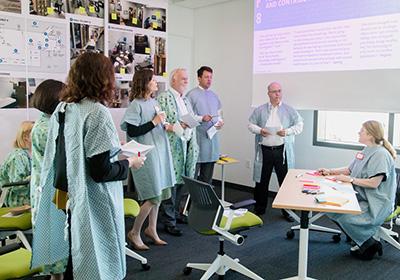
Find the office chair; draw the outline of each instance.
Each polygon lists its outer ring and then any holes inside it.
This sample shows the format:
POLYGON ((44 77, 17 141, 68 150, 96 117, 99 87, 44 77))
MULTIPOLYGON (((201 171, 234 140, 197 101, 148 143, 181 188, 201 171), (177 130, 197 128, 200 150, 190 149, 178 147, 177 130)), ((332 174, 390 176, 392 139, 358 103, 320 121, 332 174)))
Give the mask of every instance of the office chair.
POLYGON ((12 235, 16 235, 23 244, 27 250, 31 250, 31 247, 25 235, 26 234, 32 234, 31 227, 32 229, 31 218, 31 212, 26 212, 21 214, 13 217, 10 215, 10 211, 14 208, 6 207, 1 207, 5 200, 8 192, 10 188, 14 186, 18 186, 29 185, 30 181, 21 181, 23 182, 12 183, 6 184, 2 186, 2 190, 0 198, 0 240, 3 240, 8 237, 12 235))
POLYGON ((395 204, 394 211, 386 218, 385 223, 389 223, 389 228, 387 228, 382 225, 375 236, 378 240, 382 239, 390 244, 399 250, 400 250, 399 235, 398 233, 393 230, 393 225, 395 220, 397 220, 399 215, 400 215, 400 169, 396 169, 396 187, 397 185, 396 194, 396 202, 395 204))
POLYGON ((259 217, 248 211, 242 216, 234 218, 234 210, 254 203, 254 200, 237 203, 225 208, 218 198, 211 185, 191 178, 182 176, 187 187, 191 198, 191 203, 189 211, 188 222, 189 226, 199 233, 205 235, 218 235, 220 246, 217 256, 211 264, 193 263, 188 263, 183 271, 185 275, 189 275, 193 268, 205 271, 200 280, 209 279, 215 272, 221 280, 229 269, 234 270, 252 279, 262 280, 262 278, 241 264, 238 259, 233 259, 224 253, 224 240, 227 240, 236 245, 242 245, 244 241, 244 237, 238 233, 243 230, 247 229, 254 226, 261 226, 263 222, 259 217), (224 209, 228 216, 224 217, 224 209))
MULTIPOLYGON (((139 214, 140 208, 139 204, 134 200, 129 198, 124 198, 124 211, 125 217, 135 217, 139 214)), ((146 271, 150 269, 150 265, 147 263, 147 259, 128 248, 126 244, 125 251, 126 255, 140 261, 143 269, 144 270, 146 271)))
MULTIPOLYGON (((26 234, 31 232, 32 225, 31 222, 31 212, 26 212, 12 217, 10 213, 15 208, 5 207, 0 207, 0 239, 5 241, 5 239, 12 235, 16 235, 22 243, 24 247, 23 248, 19 242, 0 247, 0 279, 10 279, 28 277, 41 271, 41 268, 30 270, 31 253, 31 247, 25 235, 26 234)), ((1 204, 3 204, 9 188, 16 185, 25 185, 29 184, 29 180, 25 182, 8 184, 2 187, 2 192, 0 200, 1 204)))
POLYGON ((32 270, 30 268, 31 255, 31 251, 27 249, 22 247, 19 243, 15 243, 1 247, 0 248, 0 279, 19 279, 34 275, 35 274, 41 272, 41 269, 39 268, 32 270))

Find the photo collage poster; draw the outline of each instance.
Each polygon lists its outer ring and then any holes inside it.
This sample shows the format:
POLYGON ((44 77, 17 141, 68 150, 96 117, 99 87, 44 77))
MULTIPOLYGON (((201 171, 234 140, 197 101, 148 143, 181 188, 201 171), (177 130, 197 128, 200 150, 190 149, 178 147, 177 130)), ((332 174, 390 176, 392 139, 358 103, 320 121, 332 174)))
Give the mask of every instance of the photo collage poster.
POLYGON ((29 108, 29 100, 33 95, 37 86, 45 79, 53 79, 65 82, 70 67, 79 55, 85 52, 93 52, 102 53, 109 57, 114 68, 116 80, 115 97, 109 107, 116 108, 126 108, 129 104, 129 95, 134 72, 140 69, 148 68, 153 70, 159 86, 159 92, 166 90, 167 78, 167 16, 168 0, 137 0, 131 1, 97 0, 3 0, 0 3, 0 109, 9 108, 29 108))

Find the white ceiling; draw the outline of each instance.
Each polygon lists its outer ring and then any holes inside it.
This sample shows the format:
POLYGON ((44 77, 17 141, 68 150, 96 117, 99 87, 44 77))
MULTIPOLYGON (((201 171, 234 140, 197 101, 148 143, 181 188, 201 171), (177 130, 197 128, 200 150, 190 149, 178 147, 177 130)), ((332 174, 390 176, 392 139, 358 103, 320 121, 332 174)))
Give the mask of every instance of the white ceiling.
POLYGON ((188 8, 193 8, 191 9, 199 8, 212 5, 218 4, 220 3, 232 1, 233 0, 173 0, 172 2, 177 5, 180 6, 188 8))

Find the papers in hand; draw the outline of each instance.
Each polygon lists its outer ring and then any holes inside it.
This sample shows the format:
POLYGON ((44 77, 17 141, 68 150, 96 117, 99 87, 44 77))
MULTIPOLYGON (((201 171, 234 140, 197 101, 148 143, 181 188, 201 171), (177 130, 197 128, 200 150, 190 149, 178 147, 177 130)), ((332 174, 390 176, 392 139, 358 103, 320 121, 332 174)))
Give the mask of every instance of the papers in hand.
POLYGON ((266 130, 272 135, 277 135, 277 132, 282 129, 279 127, 265 127, 266 130))
POLYGON ((129 157, 134 156, 139 156, 137 155, 144 156, 148 153, 148 152, 154 148, 154 146, 152 145, 145 145, 137 142, 133 140, 131 140, 131 141, 122 146, 121 149, 122 154, 129 157))
POLYGON ((212 139, 217 132, 218 131, 216 127, 215 126, 211 126, 207 131, 208 138, 211 139, 212 139))
POLYGON ((200 123, 195 119, 193 115, 188 113, 189 114, 186 114, 182 116, 181 117, 181 121, 187 125, 191 128, 197 127, 200 123))

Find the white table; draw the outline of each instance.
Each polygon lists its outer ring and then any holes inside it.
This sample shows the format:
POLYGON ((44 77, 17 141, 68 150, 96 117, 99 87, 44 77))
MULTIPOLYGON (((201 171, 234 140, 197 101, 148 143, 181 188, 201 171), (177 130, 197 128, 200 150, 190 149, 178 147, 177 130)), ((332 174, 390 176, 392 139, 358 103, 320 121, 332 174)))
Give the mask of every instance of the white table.
MULTIPOLYGON (((309 211, 339 213, 348 214, 361 214, 361 210, 358 203, 355 193, 341 193, 342 196, 346 196, 349 202, 341 206, 335 206, 319 204, 315 201, 315 196, 313 195, 302 193, 303 184, 300 180, 308 179, 313 180, 305 173, 309 172, 314 172, 309 170, 295 169, 290 169, 287 174, 282 185, 277 194, 272 205, 273 208, 297 210, 301 210, 300 223, 299 256, 298 265, 298 275, 287 279, 299 279, 303 280, 308 279, 312 279, 307 276, 308 250, 309 218, 309 211), (299 174, 304 174, 300 177, 298 177, 299 174)), ((352 188, 351 184, 347 185, 352 188)))

